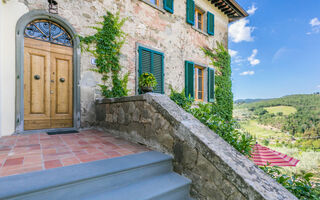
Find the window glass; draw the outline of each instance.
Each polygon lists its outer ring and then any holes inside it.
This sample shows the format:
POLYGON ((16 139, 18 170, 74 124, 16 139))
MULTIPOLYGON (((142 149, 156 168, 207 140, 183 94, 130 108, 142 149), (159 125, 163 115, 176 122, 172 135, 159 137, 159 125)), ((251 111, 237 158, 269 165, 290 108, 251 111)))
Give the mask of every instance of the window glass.
POLYGON ((204 16, 202 11, 201 11, 197 9, 195 9, 195 28, 200 29, 198 30, 203 30, 203 16, 204 16))
POLYGON ((204 89, 203 86, 204 88, 203 81, 203 73, 204 69, 202 67, 196 66, 195 67, 195 88, 196 90, 195 95, 195 99, 201 101, 203 101, 204 97, 203 93, 204 89))
POLYGON ((24 36, 30 38, 44 41, 56 44, 67 46, 72 46, 72 41, 71 37, 62 27, 55 23, 50 21, 44 20, 37 20, 33 21, 27 25, 24 32, 24 36))
POLYGON ((198 28, 200 28, 201 30, 202 24, 202 14, 200 13, 198 13, 198 28))
POLYGON ((158 5, 158 0, 149 0, 152 4, 157 5, 158 5))

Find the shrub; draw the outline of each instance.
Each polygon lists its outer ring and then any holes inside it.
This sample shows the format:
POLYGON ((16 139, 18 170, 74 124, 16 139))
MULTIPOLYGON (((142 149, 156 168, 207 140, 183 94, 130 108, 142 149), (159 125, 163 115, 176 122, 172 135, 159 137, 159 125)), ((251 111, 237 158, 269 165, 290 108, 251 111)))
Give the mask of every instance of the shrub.
POLYGON ((156 79, 152 73, 143 73, 139 78, 139 87, 152 87, 152 88, 156 87, 157 83, 156 79))
POLYGON ((184 89, 181 93, 175 91, 170 84, 170 88, 171 92, 170 97, 174 102, 187 111, 189 111, 194 101, 191 97, 187 97, 186 98, 184 89))
POLYGON ((282 185, 293 194, 298 198, 302 200, 319 200, 320 198, 320 185, 318 184, 312 184, 310 180, 311 177, 313 177, 313 174, 311 173, 295 174, 291 176, 286 175, 281 173, 281 168, 276 166, 272 167, 268 166, 262 166, 264 167, 260 167, 264 172, 268 174, 279 183, 282 185))
POLYGON ((262 142, 262 143, 264 146, 268 146, 270 142, 268 141, 270 140, 264 139, 262 142))
POLYGON ((251 155, 252 147, 254 143, 253 137, 248 134, 240 132, 241 131, 234 129, 237 124, 234 120, 227 121, 221 116, 220 109, 214 104, 205 103, 201 103, 196 107, 191 107, 193 100, 190 98, 185 97, 183 90, 181 93, 174 91, 171 87, 171 93, 170 98, 180 106, 195 117, 201 122, 207 126, 221 137, 227 142, 244 155, 249 156, 251 155))

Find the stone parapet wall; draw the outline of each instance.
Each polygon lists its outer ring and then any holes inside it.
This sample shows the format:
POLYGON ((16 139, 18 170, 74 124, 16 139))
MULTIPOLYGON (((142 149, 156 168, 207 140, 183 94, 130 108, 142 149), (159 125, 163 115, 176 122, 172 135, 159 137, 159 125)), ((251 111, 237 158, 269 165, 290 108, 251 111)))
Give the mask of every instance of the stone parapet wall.
POLYGON ((294 200, 298 199, 276 182, 255 165, 207 127, 200 122, 190 114, 185 111, 164 95, 150 93, 144 95, 111 99, 101 99, 96 101, 96 127, 107 130, 113 134, 123 137, 131 141, 144 144, 150 148, 159 151, 172 155, 174 158, 174 170, 192 180, 191 195, 197 199, 237 200, 246 199, 282 199, 294 200))

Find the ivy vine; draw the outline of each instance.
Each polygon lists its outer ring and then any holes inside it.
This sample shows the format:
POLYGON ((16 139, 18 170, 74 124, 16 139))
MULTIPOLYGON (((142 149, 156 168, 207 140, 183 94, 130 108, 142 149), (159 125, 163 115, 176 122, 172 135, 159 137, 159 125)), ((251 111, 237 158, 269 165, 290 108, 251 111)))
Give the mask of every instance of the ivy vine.
POLYGON ((216 102, 214 103, 215 109, 219 114, 223 118, 227 121, 232 121, 233 103, 232 83, 231 78, 231 58, 228 52, 221 43, 217 43, 217 47, 214 52, 208 49, 202 48, 202 49, 206 56, 210 58, 212 63, 211 63, 215 68, 215 74, 216 72, 215 81, 215 98, 216 102))
POLYGON ((119 12, 115 15, 108 11, 107 10, 107 14, 103 16, 103 21, 96 24, 98 25, 89 27, 97 31, 95 34, 88 36, 84 37, 80 36, 81 45, 81 49, 86 51, 92 54, 96 59, 96 68, 90 69, 102 75, 103 84, 98 84, 100 87, 103 96, 108 98, 112 97, 116 97, 127 96, 128 92, 127 86, 129 73, 126 73, 121 79, 120 74, 122 67, 120 64, 120 51, 125 41, 126 33, 121 29, 125 22, 127 18, 120 19, 119 12), (110 78, 112 79, 112 87, 109 87, 107 83, 110 78))

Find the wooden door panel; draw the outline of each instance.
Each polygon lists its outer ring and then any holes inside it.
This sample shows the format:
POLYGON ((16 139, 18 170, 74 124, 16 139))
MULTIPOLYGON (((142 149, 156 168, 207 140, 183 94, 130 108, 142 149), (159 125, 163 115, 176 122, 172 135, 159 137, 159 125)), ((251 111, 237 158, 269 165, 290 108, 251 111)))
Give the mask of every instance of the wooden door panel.
POLYGON ((50 52, 51 46, 52 44, 50 43, 38 40, 29 38, 24 38, 24 47, 28 47, 34 49, 43 50, 49 52, 50 52))
POLYGON ((24 129, 26 130, 39 129, 60 128, 73 127, 73 65, 72 60, 73 48, 53 44, 29 38, 25 38, 24 59, 24 129))
POLYGON ((56 63, 56 104, 56 113, 59 114, 68 114, 69 112, 69 95, 73 93, 69 91, 70 87, 70 80, 69 76, 70 64, 70 60, 66 60, 57 58, 56 63))
POLYGON ((50 76, 50 52, 42 50, 25 47, 24 60, 24 122, 25 130, 38 129, 45 128, 50 126, 50 82, 49 84, 50 76))
POLYGON ((46 63, 45 61, 46 57, 45 55, 41 55, 31 54, 31 66, 30 70, 31 70, 29 79, 30 81, 30 92, 31 96, 30 103, 30 113, 33 114, 45 114, 46 108, 45 110, 46 102, 46 94, 45 87, 46 79, 45 77, 46 63))
MULTIPOLYGON (((51 97, 51 128, 68 127, 72 127, 73 122, 72 118, 73 114, 73 78, 72 73, 73 75, 72 62, 72 56, 64 54, 51 53, 51 71, 52 69, 51 78, 53 81, 51 85, 51 90, 54 91, 51 97)), ((71 47, 69 51, 72 51, 71 47)))
POLYGON ((73 49, 71 47, 63 46, 55 44, 51 44, 50 51, 50 52, 64 55, 68 55, 72 56, 73 54, 73 49))

